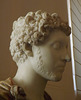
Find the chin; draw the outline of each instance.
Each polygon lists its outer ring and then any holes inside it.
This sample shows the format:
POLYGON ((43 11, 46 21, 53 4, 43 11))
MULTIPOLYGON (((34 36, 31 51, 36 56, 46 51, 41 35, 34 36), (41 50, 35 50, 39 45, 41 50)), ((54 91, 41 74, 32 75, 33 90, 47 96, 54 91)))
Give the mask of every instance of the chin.
POLYGON ((53 75, 48 77, 47 79, 50 81, 52 81, 56 82, 61 81, 62 77, 62 74, 56 74, 58 75, 53 75))
POLYGON ((49 79, 49 81, 51 81, 56 82, 61 81, 62 77, 60 78, 49 79))
POLYGON ((61 78, 57 78, 54 80, 52 81, 56 82, 61 81, 62 77, 61 78))

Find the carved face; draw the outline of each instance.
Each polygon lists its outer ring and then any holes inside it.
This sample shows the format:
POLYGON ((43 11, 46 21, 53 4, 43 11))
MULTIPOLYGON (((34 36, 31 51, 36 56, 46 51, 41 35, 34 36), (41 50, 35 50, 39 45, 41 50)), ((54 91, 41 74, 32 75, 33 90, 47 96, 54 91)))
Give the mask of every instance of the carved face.
POLYGON ((62 31, 58 30, 56 31, 53 32, 55 33, 51 33, 51 34, 48 39, 48 40, 45 41, 45 43, 39 46, 33 46, 32 51, 33 49, 33 57, 31 57, 29 58, 33 68, 38 74, 45 78, 49 80, 57 81, 61 80, 62 76, 62 72, 63 73, 65 68, 66 62, 70 61, 70 58, 68 52, 68 36, 65 35, 62 31))

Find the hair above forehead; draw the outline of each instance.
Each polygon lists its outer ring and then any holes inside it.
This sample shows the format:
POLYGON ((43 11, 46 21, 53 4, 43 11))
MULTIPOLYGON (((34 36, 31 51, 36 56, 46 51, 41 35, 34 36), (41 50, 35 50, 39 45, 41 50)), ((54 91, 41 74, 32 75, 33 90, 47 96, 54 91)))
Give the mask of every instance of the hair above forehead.
POLYGON ((52 31, 57 30, 55 29, 59 29, 63 31, 67 36, 70 35, 71 31, 71 30, 67 23, 63 21, 62 20, 57 13, 55 13, 51 14, 46 12, 43 12, 40 10, 36 12, 32 12, 26 13, 28 14, 24 17, 19 17, 17 21, 14 21, 13 26, 13 30, 11 36, 10 48, 11 54, 12 55, 14 60, 16 61, 21 58, 26 59, 27 57, 26 53, 25 55, 25 50, 23 50, 23 45, 26 45, 28 42, 28 44, 32 44, 37 45, 43 42, 51 32, 52 31))

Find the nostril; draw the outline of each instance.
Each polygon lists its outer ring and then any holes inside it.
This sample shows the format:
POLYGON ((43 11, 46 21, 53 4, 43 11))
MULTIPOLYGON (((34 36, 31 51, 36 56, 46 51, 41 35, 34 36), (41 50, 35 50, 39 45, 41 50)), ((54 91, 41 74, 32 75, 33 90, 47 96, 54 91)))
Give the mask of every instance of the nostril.
POLYGON ((69 57, 68 55, 63 58, 61 59, 65 62, 70 62, 71 61, 71 57, 69 57))
POLYGON ((70 62, 71 61, 71 57, 70 59, 63 59, 64 62, 70 62))
POLYGON ((70 58, 67 54, 65 57, 65 60, 68 62, 72 61, 71 60, 71 56, 70 58))
POLYGON ((71 58, 65 60, 68 62, 72 61, 71 60, 71 58))

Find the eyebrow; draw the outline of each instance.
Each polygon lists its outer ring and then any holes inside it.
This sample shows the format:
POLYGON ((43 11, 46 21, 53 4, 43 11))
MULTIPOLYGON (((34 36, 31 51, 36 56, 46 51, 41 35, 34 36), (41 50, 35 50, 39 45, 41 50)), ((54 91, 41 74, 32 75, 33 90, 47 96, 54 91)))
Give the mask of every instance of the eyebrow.
POLYGON ((67 41, 62 39, 61 40, 57 39, 59 40, 55 40, 50 43, 60 42, 68 45, 68 42, 67 41))

